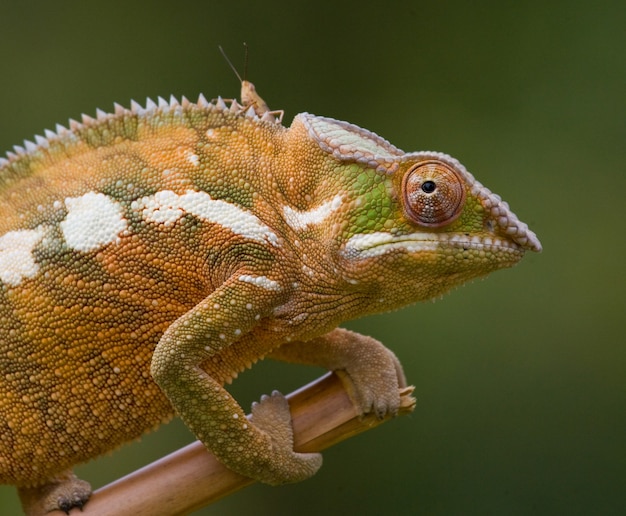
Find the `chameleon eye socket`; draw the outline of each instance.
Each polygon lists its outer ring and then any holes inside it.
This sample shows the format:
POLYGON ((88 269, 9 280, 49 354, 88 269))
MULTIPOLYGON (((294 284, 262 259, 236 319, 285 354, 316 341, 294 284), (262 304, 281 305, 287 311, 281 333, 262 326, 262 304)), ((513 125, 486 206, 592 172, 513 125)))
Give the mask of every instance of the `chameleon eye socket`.
POLYGON ((439 227, 451 223, 461 214, 465 197, 465 187, 458 173, 446 163, 436 160, 429 160, 418 164, 407 171, 402 181, 402 194, 405 213, 411 220, 419 225, 427 227, 439 227))

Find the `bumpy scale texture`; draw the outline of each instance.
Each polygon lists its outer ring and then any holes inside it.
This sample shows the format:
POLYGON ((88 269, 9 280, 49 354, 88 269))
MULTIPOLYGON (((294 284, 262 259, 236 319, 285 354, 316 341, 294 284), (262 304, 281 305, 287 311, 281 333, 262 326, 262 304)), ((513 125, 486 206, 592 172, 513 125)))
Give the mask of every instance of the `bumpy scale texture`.
POLYGON ((270 484, 299 481, 315 473, 321 464, 320 455, 293 453, 288 406, 279 394, 261 399, 248 423, 241 408, 222 386, 262 357, 320 365, 340 371, 362 412, 395 413, 399 403, 397 391, 405 379, 396 357, 374 339, 336 328, 339 322, 437 296, 464 281, 519 262, 526 250, 540 251, 539 241, 499 198, 480 184, 454 158, 435 152, 404 153, 379 136, 350 124, 304 113, 297 116, 289 129, 279 123, 252 89, 253 99, 244 104, 170 99, 102 112, 25 143, 0 160, 0 482, 18 485, 26 510, 31 514, 82 505, 89 496, 89 486, 71 475, 72 466, 102 454, 178 415, 228 468, 270 484))

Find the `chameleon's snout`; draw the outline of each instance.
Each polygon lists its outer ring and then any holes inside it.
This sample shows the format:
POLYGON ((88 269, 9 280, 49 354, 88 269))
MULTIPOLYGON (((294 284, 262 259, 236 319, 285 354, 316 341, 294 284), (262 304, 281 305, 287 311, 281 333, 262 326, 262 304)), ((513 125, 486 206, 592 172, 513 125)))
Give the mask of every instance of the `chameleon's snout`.
POLYGON ((507 203, 500 198, 497 194, 494 194, 485 189, 487 195, 481 198, 482 205, 489 215, 489 221, 495 226, 495 230, 518 245, 524 250, 538 252, 542 252, 542 246, 538 238, 534 232, 529 229, 528 225, 520 220, 510 209, 507 203))

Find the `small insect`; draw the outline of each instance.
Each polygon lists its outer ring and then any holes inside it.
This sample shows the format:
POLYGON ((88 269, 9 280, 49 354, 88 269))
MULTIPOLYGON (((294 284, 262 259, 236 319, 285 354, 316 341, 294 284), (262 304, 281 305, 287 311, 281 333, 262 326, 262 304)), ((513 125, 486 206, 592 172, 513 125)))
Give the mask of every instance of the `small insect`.
MULTIPOLYGON (((281 110, 272 111, 264 100, 257 92, 254 84, 246 80, 249 50, 248 44, 244 43, 245 52, 244 71, 243 79, 221 46, 218 47, 224 58, 241 83, 241 100, 244 110, 251 107, 258 116, 268 118, 268 114, 274 122, 276 117, 279 124, 281 123, 285 112, 281 110)), ((231 102, 237 102, 234 98, 231 102)))

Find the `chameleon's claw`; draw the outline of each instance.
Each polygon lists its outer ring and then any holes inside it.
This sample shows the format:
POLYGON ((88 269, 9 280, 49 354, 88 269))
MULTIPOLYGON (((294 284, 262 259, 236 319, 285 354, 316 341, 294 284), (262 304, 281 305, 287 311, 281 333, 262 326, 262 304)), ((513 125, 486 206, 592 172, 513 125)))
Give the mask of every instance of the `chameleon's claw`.
POLYGON ((267 435, 271 442, 272 456, 265 466, 264 471, 259 474, 259 480, 272 485, 296 482, 306 479, 315 474, 322 464, 322 456, 318 453, 298 453, 293 451, 293 431, 291 421, 291 416, 287 399, 279 391, 273 391, 271 396, 263 395, 259 403, 252 403, 252 413, 250 421, 267 435))
POLYGON ((67 472, 46 484, 38 487, 30 488, 20 488, 19 493, 26 516, 36 516, 57 510, 59 510, 67 514, 74 508, 82 509, 90 498, 91 494, 91 487, 89 483, 76 477, 73 473, 67 472))

